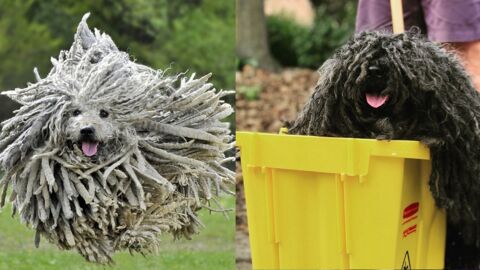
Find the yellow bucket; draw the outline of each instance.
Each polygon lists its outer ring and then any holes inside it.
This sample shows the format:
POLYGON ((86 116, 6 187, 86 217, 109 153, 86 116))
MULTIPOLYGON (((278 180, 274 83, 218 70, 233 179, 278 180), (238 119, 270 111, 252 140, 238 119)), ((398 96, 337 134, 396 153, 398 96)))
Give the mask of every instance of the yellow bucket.
POLYGON ((382 141, 366 139, 338 138, 237 132, 237 145, 240 149, 244 181, 252 260, 254 269, 438 269, 442 269, 444 265, 446 226, 444 211, 436 208, 428 186, 431 162, 428 148, 416 141, 382 141))

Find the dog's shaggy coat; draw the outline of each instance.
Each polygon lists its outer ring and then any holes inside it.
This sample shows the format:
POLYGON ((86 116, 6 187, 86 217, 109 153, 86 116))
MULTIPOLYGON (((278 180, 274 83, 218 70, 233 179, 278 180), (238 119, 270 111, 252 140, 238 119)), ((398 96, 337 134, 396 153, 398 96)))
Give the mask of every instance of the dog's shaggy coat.
POLYGON ((447 268, 479 268, 480 261, 480 99, 463 67, 454 54, 434 43, 426 41, 414 30, 407 33, 394 35, 380 32, 368 32, 360 33, 337 51, 333 57, 325 62, 320 69, 320 79, 313 94, 301 113, 288 130, 290 134, 387 139, 400 139, 419 140, 429 146, 431 152, 432 170, 429 185, 438 207, 445 208, 448 216, 448 227, 446 264, 447 268))
POLYGON ((228 192, 228 183, 233 183, 235 173, 223 167, 223 163, 230 160, 223 153, 234 146, 228 124, 220 121, 234 111, 220 99, 231 92, 217 91, 207 81, 209 76, 184 78, 180 75, 170 77, 161 72, 133 62, 126 53, 119 51, 108 35, 90 31, 86 23, 87 14, 79 25, 74 42, 69 51, 62 51, 57 59, 52 59, 53 67, 48 76, 42 78, 37 74, 37 82, 26 87, 3 93, 22 105, 13 118, 3 122, 0 137, 0 161, 6 173, 0 183, 3 188, 0 204, 4 205, 8 186, 12 186, 11 202, 22 221, 36 230, 36 245, 42 236, 63 249, 76 248, 89 262, 110 263, 114 251, 125 249, 142 253, 156 249, 159 235, 165 233, 187 237, 196 232, 199 223, 196 212, 216 201, 214 197, 223 191, 228 192), (96 126, 96 132, 90 127, 89 141, 76 141, 86 134, 80 125, 85 122, 96 126))

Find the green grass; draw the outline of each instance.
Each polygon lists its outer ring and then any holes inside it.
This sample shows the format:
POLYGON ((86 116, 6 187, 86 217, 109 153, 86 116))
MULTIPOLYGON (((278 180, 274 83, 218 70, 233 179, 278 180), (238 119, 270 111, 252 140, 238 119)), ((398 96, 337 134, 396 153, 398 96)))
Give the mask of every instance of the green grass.
MULTIPOLYGON (((28 270, 32 269, 39 270, 48 269, 77 270, 98 270, 102 269, 109 270, 126 269, 130 270, 159 269, 177 270, 190 269, 201 270, 206 269, 234 269, 235 265, 234 243, 235 221, 234 213, 230 212, 227 219, 220 213, 210 213, 202 210, 200 217, 206 227, 191 240, 183 240, 173 241, 171 236, 162 238, 163 243, 157 256, 153 254, 145 257, 139 254, 132 256, 127 252, 118 253, 114 257, 115 265, 111 267, 101 266, 86 262, 76 251, 61 251, 43 239, 38 249, 34 247, 34 232, 19 222, 18 218, 11 218, 11 210, 9 205, 0 212, 0 270, 28 270)), ((235 203, 233 197, 223 199, 224 208, 234 208, 235 203)))

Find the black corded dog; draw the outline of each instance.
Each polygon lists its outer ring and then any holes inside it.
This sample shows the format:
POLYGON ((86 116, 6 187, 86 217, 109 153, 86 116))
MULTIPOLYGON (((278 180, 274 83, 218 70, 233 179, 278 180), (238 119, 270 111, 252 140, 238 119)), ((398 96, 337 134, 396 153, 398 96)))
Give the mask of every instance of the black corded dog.
POLYGON ((358 34, 320 68, 320 79, 312 96, 301 113, 288 130, 290 134, 387 139, 404 139, 421 141, 431 148, 432 170, 429 185, 438 207, 445 208, 448 214, 446 268, 479 268, 480 260, 480 98, 461 64, 454 55, 436 44, 425 40, 414 31, 403 34, 393 34, 378 32, 366 32, 358 34))

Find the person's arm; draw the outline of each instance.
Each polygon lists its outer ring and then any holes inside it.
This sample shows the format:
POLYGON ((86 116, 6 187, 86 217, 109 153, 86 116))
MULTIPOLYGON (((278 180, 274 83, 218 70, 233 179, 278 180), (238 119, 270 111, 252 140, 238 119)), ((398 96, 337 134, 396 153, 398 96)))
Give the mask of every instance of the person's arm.
POLYGON ((465 68, 471 77, 473 83, 477 90, 480 91, 480 39, 475 41, 465 42, 457 42, 449 43, 456 52, 460 57, 464 64, 465 68))

